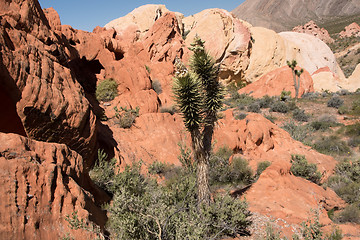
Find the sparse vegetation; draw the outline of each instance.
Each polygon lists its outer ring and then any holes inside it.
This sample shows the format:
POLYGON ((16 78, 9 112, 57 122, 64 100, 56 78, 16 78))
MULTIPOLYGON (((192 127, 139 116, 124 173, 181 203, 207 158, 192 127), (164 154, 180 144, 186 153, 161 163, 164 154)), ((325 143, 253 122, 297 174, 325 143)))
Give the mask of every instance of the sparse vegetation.
POLYGON ((152 81, 152 88, 158 95, 162 93, 162 88, 161 84, 159 80, 156 79, 152 81))
POLYGON ((139 107, 136 107, 136 109, 127 109, 127 107, 123 108, 124 107, 120 107, 120 111, 117 107, 114 107, 116 120, 115 122, 122 128, 130 128, 133 124, 135 121, 135 120, 139 115, 139 107))
POLYGON ((333 155, 350 155, 351 151, 347 144, 342 140, 338 137, 334 135, 330 135, 332 136, 324 136, 322 137, 313 144, 313 148, 318 151, 324 154, 333 155))
POLYGON ((249 104, 247 108, 248 112, 259 113, 261 112, 259 103, 255 102, 251 103, 250 106, 249 104))
POLYGON ((289 111, 289 107, 287 105, 284 101, 278 101, 274 102, 271 106, 270 111, 272 112, 287 113, 289 111))
POLYGON ((118 85, 116 81, 113 79, 105 79, 98 84, 96 90, 96 97, 98 101, 103 101, 105 102, 113 100, 118 94, 118 90, 117 89, 118 85))
POLYGON ((341 106, 342 106, 344 102, 341 98, 337 96, 333 96, 327 103, 327 106, 330 107, 337 108, 337 109, 341 106))
POLYGON ((306 113, 305 115, 305 111, 300 109, 295 109, 293 113, 293 119, 300 122, 308 122, 309 118, 309 117, 306 113))
POLYGON ((297 125, 294 121, 290 121, 285 123, 284 124, 281 128, 282 128, 288 132, 291 136, 292 138, 305 144, 309 144, 307 143, 311 141, 310 140, 311 136, 314 131, 314 130, 311 126, 307 124, 305 125, 300 125, 302 124, 297 125))
POLYGON ((317 168, 316 164, 308 163, 304 155, 292 155, 291 157, 291 161, 292 165, 290 169, 291 172, 296 176, 302 177, 319 185, 322 177, 321 173, 317 170, 317 168))
POLYGON ((257 168, 256 175, 259 176, 260 176, 263 171, 271 165, 271 162, 267 161, 261 161, 263 162, 259 162, 257 166, 257 168))

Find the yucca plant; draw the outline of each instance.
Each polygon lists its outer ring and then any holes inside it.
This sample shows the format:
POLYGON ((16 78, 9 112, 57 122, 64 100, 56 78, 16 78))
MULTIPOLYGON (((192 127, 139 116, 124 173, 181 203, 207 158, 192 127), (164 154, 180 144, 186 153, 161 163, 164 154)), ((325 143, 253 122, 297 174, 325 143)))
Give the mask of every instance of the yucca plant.
POLYGON ((300 86, 300 77, 301 75, 304 71, 304 69, 300 69, 300 70, 295 69, 297 65, 297 61, 295 60, 291 61, 293 62, 287 61, 287 65, 292 69, 293 78, 295 90, 295 99, 299 98, 298 97, 300 86))
POLYGON ((223 93, 223 89, 218 80, 218 75, 219 69, 210 55, 205 51, 204 42, 197 35, 190 48, 194 53, 190 61, 190 72, 186 69, 179 59, 176 60, 175 65, 177 69, 175 77, 173 91, 175 96, 175 100, 183 117, 185 126, 191 135, 192 147, 197 168, 198 203, 210 203, 210 192, 208 178, 208 168, 211 149, 211 144, 215 123, 217 120, 217 111, 222 107, 223 93))

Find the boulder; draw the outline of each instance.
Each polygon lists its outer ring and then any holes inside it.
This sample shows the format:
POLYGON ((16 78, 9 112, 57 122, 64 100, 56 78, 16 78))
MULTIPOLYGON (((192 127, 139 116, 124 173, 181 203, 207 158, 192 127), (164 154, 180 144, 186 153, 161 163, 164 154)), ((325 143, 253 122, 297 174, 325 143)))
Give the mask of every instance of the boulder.
POLYGON ((346 84, 344 84, 344 88, 349 90, 350 91, 355 91, 360 88, 360 64, 358 64, 352 74, 347 80, 346 84))
MULTIPOLYGON (((291 91, 291 96, 295 98, 295 90, 292 70, 287 66, 285 66, 274 70, 264 75, 258 80, 250 84, 243 88, 238 91, 240 94, 245 93, 250 95, 256 98, 261 98, 266 95, 271 96, 279 96, 282 91, 291 91)), ((312 78, 309 73, 305 70, 303 74, 300 77, 300 84, 299 93, 298 97, 300 97, 305 93, 312 92, 314 91, 313 82, 312 78)))
POLYGON ((318 92, 322 92, 326 90, 331 91, 329 92, 334 92, 338 91, 342 89, 342 87, 345 87, 345 81, 341 81, 338 76, 337 76, 327 67, 323 67, 314 72, 312 76, 314 83, 314 90, 318 92))
POLYGON ((251 41, 251 36, 248 27, 241 21, 225 10, 219 9, 208 9, 192 16, 187 17, 183 19, 185 29, 186 41, 185 39, 186 46, 190 47, 190 45, 197 34, 201 39, 205 41, 205 46, 210 55, 213 57, 216 62, 220 63, 220 72, 219 76, 220 80, 226 83, 233 81, 238 82, 245 81, 244 71, 249 66, 249 60, 251 41))
POLYGON ((91 159, 96 143, 96 119, 86 98, 83 90, 67 63, 69 57, 66 53, 64 44, 58 35, 54 33, 38 2, 34 0, 30 0, 19 3, 15 1, 10 1, 0 4, 0 12, 5 14, 1 15, 0 36, 1 53, 0 58, 0 81, 12 102, 16 107, 16 112, 20 119, 27 136, 36 140, 63 143, 79 153, 88 160, 88 164, 91 165, 91 159))
POLYGON ((349 25, 345 27, 345 28, 341 33, 340 31, 339 35, 341 38, 348 37, 360 37, 360 26, 355 22, 354 22, 349 25))
POLYGON ((297 26, 292 29, 293 32, 304 33, 306 33, 314 36, 326 43, 333 43, 334 41, 335 40, 331 38, 328 32, 325 28, 320 28, 315 22, 311 20, 309 22, 302 26, 302 25, 297 26))
POLYGON ((84 219, 90 230, 93 223, 103 228, 106 221, 106 215, 97 205, 91 192, 87 191, 92 184, 89 177, 84 170, 84 159, 78 154, 62 144, 40 142, 14 134, 8 134, 0 133, 0 172, 1 196, 0 207, 1 211, 0 220, 0 239, 57 239, 69 236, 79 239, 95 238, 94 234, 83 229, 73 230, 65 219, 67 215, 71 216, 75 211, 80 219, 84 219))

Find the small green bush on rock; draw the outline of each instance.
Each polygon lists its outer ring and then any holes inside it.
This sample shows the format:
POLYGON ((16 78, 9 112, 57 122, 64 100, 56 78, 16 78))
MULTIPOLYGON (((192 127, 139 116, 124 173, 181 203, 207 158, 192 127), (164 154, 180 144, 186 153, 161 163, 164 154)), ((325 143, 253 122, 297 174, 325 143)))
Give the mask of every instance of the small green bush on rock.
POLYGON ((113 79, 106 79, 102 81, 97 85, 96 93, 96 97, 98 101, 110 101, 114 99, 118 94, 117 89, 118 85, 116 81, 113 79))
POLYGON ((317 171, 317 167, 316 164, 308 163, 304 155, 292 155, 291 157, 291 161, 292 165, 290 169, 290 170, 295 176, 299 176, 304 178, 317 184, 320 184, 321 178, 322 177, 321 173, 317 171))

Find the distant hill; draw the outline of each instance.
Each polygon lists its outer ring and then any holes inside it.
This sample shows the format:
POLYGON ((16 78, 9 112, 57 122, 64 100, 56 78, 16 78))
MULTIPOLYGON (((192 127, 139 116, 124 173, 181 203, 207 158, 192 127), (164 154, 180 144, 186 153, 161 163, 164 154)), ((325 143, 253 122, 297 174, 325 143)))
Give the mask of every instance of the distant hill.
POLYGON ((276 0, 247 0, 232 11, 238 18, 245 20, 255 26, 260 26, 272 29, 278 32, 283 31, 290 30, 297 25, 302 25, 311 20, 313 20, 321 26, 327 28, 330 33, 340 32, 344 27, 354 21, 359 23, 360 19, 360 0, 276 0))

